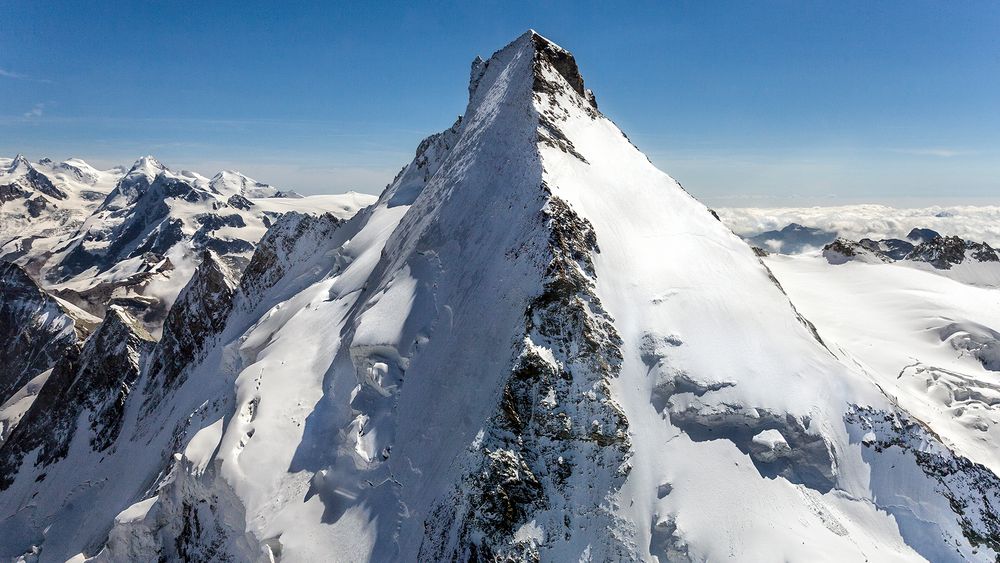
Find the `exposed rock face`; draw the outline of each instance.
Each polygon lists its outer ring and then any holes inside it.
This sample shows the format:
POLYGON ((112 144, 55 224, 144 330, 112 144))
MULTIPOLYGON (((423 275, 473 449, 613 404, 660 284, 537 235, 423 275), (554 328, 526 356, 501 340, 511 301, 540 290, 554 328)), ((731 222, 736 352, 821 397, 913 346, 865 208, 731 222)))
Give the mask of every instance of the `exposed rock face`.
POLYGON ((584 87, 584 80, 579 70, 574 56, 568 51, 551 42, 537 33, 531 32, 535 48, 534 53, 536 63, 535 82, 533 88, 536 92, 542 92, 551 93, 555 90, 564 87, 559 82, 548 79, 542 75, 543 64, 558 73, 569 86, 574 91, 594 110, 598 109, 594 93, 584 87))
POLYGON ((938 237, 917 245, 906 259, 926 262, 939 269, 950 269, 953 265, 960 264, 967 259, 982 262, 996 262, 1000 260, 995 250, 985 243, 978 243, 967 241, 956 236, 949 237, 938 237))
MULTIPOLYGON (((985 467, 953 453, 939 444, 925 427, 901 413, 880 411, 867 407, 854 407, 845 417, 846 422, 855 429, 861 443, 871 457, 883 456, 892 461, 878 461, 879 465, 888 463, 897 465, 897 478, 907 478, 913 474, 927 480, 940 496, 917 499, 903 498, 890 490, 889 483, 881 480, 893 478, 882 468, 876 473, 877 487, 885 487, 878 501, 879 507, 898 516, 902 527, 919 527, 925 530, 929 538, 962 536, 973 549, 959 548, 964 557, 977 556, 977 548, 1000 553, 1000 478, 985 467), (935 511, 941 515, 940 519, 924 519, 935 511)), ((931 560, 951 555, 951 547, 937 546, 930 540, 921 552, 931 560)))
POLYGON ((842 264, 854 260, 870 263, 876 263, 887 262, 888 260, 881 252, 873 251, 868 247, 860 243, 841 238, 839 238, 823 248, 823 256, 832 264, 842 264))
POLYGON ((250 298, 256 297, 271 287, 286 274, 290 256, 309 252, 309 248, 315 250, 344 222, 330 214, 317 216, 295 213, 288 213, 281 217, 269 230, 258 246, 240 281, 241 290, 250 298))
POLYGON ((212 344, 212 337, 218 334, 224 327, 229 314, 233 296, 238 280, 217 255, 210 251, 204 251, 200 265, 186 287, 182 290, 166 318, 163 335, 156 352, 151 360, 149 370, 151 376, 147 384, 163 389, 147 389, 148 400, 153 402, 163 393, 183 383, 180 378, 185 368, 200 359, 204 349, 212 344))
POLYGON ((65 199, 68 197, 66 193, 59 189, 45 176, 29 165, 29 169, 26 175, 27 184, 30 188, 56 199, 65 199))
MULTIPOLYGON (((561 200, 551 196, 542 218, 549 231, 544 292, 533 299, 525 313, 525 335, 515 354, 512 373, 504 387, 499 408, 476 447, 472 470, 452 497, 445 499, 425 526, 431 531, 421 548, 421 559, 541 561, 538 537, 518 537, 517 532, 531 520, 547 535, 561 533, 565 542, 577 541, 575 528, 614 524, 605 489, 594 498, 581 499, 580 492, 585 483, 606 483, 612 491, 621 486, 629 470, 628 420, 610 394, 610 383, 617 375, 621 360, 621 339, 593 291, 594 272, 591 254, 599 251, 593 227, 561 200)), ((594 546, 604 559, 628 558, 629 546, 615 544, 594 546)))
POLYGON ((81 430, 85 432, 94 451, 102 451, 114 444, 120 430, 127 396, 139 375, 142 357, 152 349, 153 339, 123 310, 112 307, 104 321, 79 353, 69 353, 59 362, 30 409, 0 449, 0 489, 5 489, 12 483, 25 456, 37 449, 34 466, 43 468, 65 457, 71 444, 81 430), (89 427, 84 430, 78 426, 84 413, 89 427))
POLYGON ((831 264, 838 264, 855 259, 871 262, 888 262, 902 260, 925 262, 940 270, 947 270, 966 261, 981 262, 1000 262, 1000 255, 988 244, 964 240, 957 236, 943 237, 928 229, 915 229, 908 238, 922 242, 915 245, 901 239, 886 239, 878 241, 867 239, 855 242, 840 238, 824 247, 823 254, 831 264), (934 234, 933 238, 925 239, 934 234))
POLYGON ((914 245, 906 241, 895 239, 884 239, 880 241, 876 241, 866 238, 860 240, 859 244, 866 249, 874 253, 883 255, 893 260, 900 260, 904 259, 912 253, 914 245))
POLYGON ((15 264, 3 262, 0 266, 0 405, 7 401, 13 394, 41 372, 52 367, 73 348, 80 346, 93 327, 90 320, 84 315, 76 319, 60 303, 40 289, 25 271, 15 264))

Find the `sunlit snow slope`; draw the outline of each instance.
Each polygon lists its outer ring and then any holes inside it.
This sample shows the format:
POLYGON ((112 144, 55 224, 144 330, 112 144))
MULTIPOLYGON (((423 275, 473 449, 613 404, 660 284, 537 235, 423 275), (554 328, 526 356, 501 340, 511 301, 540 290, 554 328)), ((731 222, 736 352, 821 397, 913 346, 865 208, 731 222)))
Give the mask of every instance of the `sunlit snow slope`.
POLYGON ((289 214, 268 230, 240 279, 209 255, 170 311, 160 343, 148 351, 142 334, 120 314, 108 330, 130 346, 89 352, 102 361, 137 369, 121 409, 99 401, 54 418, 80 421, 70 437, 42 445, 12 436, 0 449, 0 556, 38 555, 43 561, 93 557, 97 560, 429 561, 444 560, 604 561, 627 560, 858 561, 995 559, 1000 548, 1000 479, 986 466, 957 455, 883 391, 863 368, 840 357, 793 305, 752 250, 668 176, 659 172, 600 111, 569 53, 530 31, 488 59, 473 62, 468 110, 451 128, 428 139, 376 203, 348 220, 289 214), (99 429, 114 423, 114 439, 99 429))
MULTIPOLYGON (((1000 459, 996 445, 1000 442, 1000 334, 996 330, 1000 317, 1000 292, 996 288, 975 286, 946 278, 933 269, 916 269, 905 263, 876 263, 851 262, 833 266, 817 255, 792 257, 772 256, 766 261, 804 314, 817 324, 819 332, 843 361, 857 364, 910 413, 924 422, 956 451, 1000 473, 1000 459)), ((992 263, 968 264, 967 271, 990 270, 992 263)))

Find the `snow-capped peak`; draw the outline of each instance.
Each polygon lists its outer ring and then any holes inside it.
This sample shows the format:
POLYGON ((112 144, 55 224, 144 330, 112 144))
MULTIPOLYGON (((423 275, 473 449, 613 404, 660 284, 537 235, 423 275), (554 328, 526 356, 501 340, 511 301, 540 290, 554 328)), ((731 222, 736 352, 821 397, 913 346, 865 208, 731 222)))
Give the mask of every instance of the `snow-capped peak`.
POLYGON ((71 175, 76 180, 91 185, 98 183, 106 175, 83 160, 78 158, 71 158, 52 166, 53 171, 59 173, 59 172, 71 175))
POLYGON ((134 174, 141 174, 149 178, 153 178, 160 173, 167 170, 169 170, 151 155, 146 155, 136 160, 126 175, 130 176, 134 174))
POLYGON ((260 183, 237 171, 233 170, 222 170, 212 177, 209 185, 212 190, 223 195, 228 196, 233 194, 248 195, 244 192, 249 188, 260 187, 271 187, 264 184, 260 183))
POLYGON ((293 191, 283 191, 271 185, 257 181, 237 171, 227 169, 219 172, 209 181, 209 189, 214 192, 224 197, 229 197, 233 195, 238 195, 248 198, 295 197, 302 197, 293 191))
POLYGON ((146 191, 156 178, 162 174, 171 174, 168 168, 163 165, 151 155, 140 157, 118 182, 114 189, 108 196, 101 206, 107 208, 120 208, 132 204, 146 191))
POLYGON ((18 153, 6 168, 4 175, 19 175, 25 173, 32 168, 30 163, 22 154, 18 153))

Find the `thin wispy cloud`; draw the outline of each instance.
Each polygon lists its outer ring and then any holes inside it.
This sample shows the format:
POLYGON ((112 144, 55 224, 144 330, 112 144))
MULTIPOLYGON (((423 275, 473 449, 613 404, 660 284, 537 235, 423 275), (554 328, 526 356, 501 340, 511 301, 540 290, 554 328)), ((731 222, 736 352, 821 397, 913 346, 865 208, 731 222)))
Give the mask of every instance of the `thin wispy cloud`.
POLYGON ((23 114, 25 118, 30 119, 38 118, 42 116, 44 112, 44 108, 45 104, 41 103, 38 103, 31 109, 23 114))
POLYGON ((0 68, 0 78, 5 78, 9 79, 42 83, 51 83, 52 81, 48 79, 36 77, 17 72, 11 71, 6 69, 0 68))
POLYGON ((944 148, 914 148, 912 149, 893 149, 892 152, 909 155, 920 156, 928 156, 942 158, 948 158, 973 154, 973 152, 944 148))

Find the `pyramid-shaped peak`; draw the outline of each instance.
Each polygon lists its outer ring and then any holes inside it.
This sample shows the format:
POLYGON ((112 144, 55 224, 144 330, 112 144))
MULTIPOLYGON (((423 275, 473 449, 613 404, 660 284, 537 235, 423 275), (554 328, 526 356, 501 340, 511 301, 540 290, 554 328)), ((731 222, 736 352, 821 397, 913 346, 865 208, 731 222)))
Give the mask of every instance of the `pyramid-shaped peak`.
POLYGON ((31 168, 29 161, 21 154, 19 152, 10 163, 7 168, 6 173, 11 174, 18 172, 22 173, 31 168))
POLYGON ((534 30, 530 29, 495 53, 486 61, 479 57, 473 59, 470 81, 470 98, 475 91, 480 80, 490 65, 501 60, 509 60, 512 53, 524 54, 529 51, 534 69, 533 76, 534 81, 533 88, 536 92, 549 92, 563 88, 556 77, 542 70, 547 67, 568 84, 572 90, 582 97, 596 110, 597 104, 592 93, 585 88, 584 80, 572 53, 534 30))
POLYGON ((568 53, 570 52, 568 50, 560 46, 553 41, 542 35, 533 29, 528 29, 521 37, 532 42, 536 48, 541 49, 556 50, 568 53))

